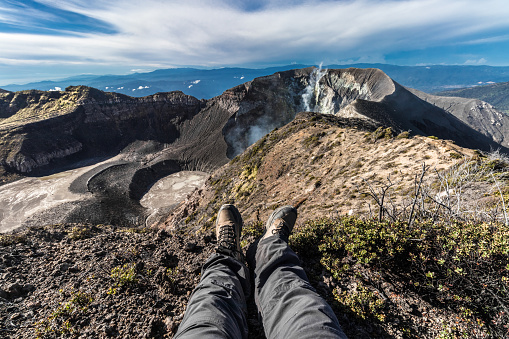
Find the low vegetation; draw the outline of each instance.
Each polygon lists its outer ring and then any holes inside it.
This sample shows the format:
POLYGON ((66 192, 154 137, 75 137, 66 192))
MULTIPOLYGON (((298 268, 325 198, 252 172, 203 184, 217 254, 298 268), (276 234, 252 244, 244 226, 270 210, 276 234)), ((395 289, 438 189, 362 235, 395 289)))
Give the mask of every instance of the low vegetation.
POLYGON ((75 327, 76 323, 80 319, 87 313, 88 307, 93 300, 93 298, 88 294, 81 291, 65 291, 61 288, 60 292, 63 298, 67 298, 66 301, 60 303, 60 306, 47 318, 37 323, 36 324, 36 334, 37 338, 49 337, 49 335, 64 336, 73 336, 77 330, 75 327))
POLYGON ((378 324, 382 329, 389 324, 399 324, 395 329, 412 337, 418 337, 418 330, 402 317, 397 305, 398 294, 414 295, 415 300, 416 313, 423 313, 425 303, 457 314, 457 324, 448 324, 447 331, 453 338, 475 333, 480 336, 505 337, 508 333, 509 315, 508 310, 509 298, 509 226, 502 223, 451 222, 426 220, 420 220, 410 225, 404 221, 383 221, 353 217, 345 217, 336 219, 322 219, 309 222, 291 237, 291 244, 302 257, 315 257, 318 265, 330 275, 334 306, 357 321, 378 324), (397 288, 389 287, 396 279, 400 284, 397 288))
POLYGON ((507 212, 509 193, 507 178, 508 158, 497 152, 484 155, 479 153, 477 158, 460 161, 446 171, 431 173, 424 164, 421 173, 416 173, 412 190, 406 194, 407 198, 396 202, 395 182, 390 179, 368 182, 359 187, 359 193, 370 195, 377 208, 367 215, 314 219, 297 229, 290 239, 292 247, 310 264, 307 269, 312 279, 325 282, 332 291, 331 301, 340 314, 346 314, 349 325, 345 331, 352 337, 362 336, 358 328, 376 326, 379 332, 389 336, 414 338, 426 336, 444 338, 482 337, 503 338, 509 336, 509 223, 507 212), (427 323, 424 335, 421 328, 423 322, 427 323))

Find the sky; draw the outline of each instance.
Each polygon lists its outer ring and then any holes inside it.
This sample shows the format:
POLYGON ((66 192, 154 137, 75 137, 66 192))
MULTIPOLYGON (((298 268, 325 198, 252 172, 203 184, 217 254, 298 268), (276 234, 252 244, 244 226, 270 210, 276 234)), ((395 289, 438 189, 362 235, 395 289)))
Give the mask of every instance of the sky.
POLYGON ((503 0, 216 0, 0 0, 0 85, 63 78, 79 74, 125 74, 177 67, 201 67, 205 68, 236 67, 260 68, 288 64, 319 64, 384 63, 400 65, 427 65, 436 64, 509 66, 509 1, 503 0))

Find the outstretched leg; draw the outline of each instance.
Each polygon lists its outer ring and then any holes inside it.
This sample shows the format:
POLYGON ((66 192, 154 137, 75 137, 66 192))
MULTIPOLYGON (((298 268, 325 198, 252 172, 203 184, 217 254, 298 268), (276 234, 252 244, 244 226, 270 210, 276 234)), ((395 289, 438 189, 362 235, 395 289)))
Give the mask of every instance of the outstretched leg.
POLYGON ((210 257, 202 268, 202 276, 200 282, 195 289, 188 304, 184 318, 174 338, 229 338, 234 339, 247 338, 248 330, 246 318, 247 311, 246 298, 249 294, 249 272, 246 267, 241 261, 240 242, 240 234, 242 226, 242 220, 238 211, 233 205, 223 205, 219 211, 216 223, 216 233, 218 241, 217 252, 210 257))
POLYGON ((263 322, 265 333, 268 339, 279 338, 346 338, 332 309, 310 284, 297 256, 287 244, 288 237, 292 230, 298 213, 293 207, 287 206, 277 209, 270 217, 266 227, 267 231, 258 244, 255 257, 255 300, 263 322))

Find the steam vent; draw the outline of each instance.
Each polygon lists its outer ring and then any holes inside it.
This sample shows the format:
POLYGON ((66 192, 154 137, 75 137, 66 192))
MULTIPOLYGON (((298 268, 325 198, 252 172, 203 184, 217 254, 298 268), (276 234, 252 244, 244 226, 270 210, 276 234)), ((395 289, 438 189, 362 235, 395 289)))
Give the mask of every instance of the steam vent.
MULTIPOLYGON (((241 211, 244 222, 241 245, 245 253, 251 253, 269 215, 279 206, 295 205, 299 215, 289 243, 298 255, 314 289, 330 303, 349 338, 451 338, 456 337, 507 338, 508 270, 507 182, 508 116, 481 100, 429 95, 400 85, 378 69, 324 69, 312 67, 275 73, 238 85, 211 99, 201 100, 178 91, 137 98, 83 86, 71 86, 62 91, 0 91, 0 284, 0 330, 7 338, 62 337, 172 338, 182 320, 187 303, 200 278, 201 266, 216 248, 215 221, 220 205, 231 202, 241 211)), ((252 298, 248 299, 249 338, 266 338, 252 298)))

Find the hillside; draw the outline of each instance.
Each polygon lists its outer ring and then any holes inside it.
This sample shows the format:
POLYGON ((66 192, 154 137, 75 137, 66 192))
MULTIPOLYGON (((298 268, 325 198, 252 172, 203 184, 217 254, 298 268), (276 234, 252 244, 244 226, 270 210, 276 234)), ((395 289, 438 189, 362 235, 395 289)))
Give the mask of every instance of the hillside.
POLYGON ((214 220, 216 210, 226 201, 234 202, 239 209, 246 212, 246 221, 256 222, 266 220, 275 207, 288 204, 299 205, 300 220, 304 221, 337 214, 376 215, 377 207, 369 193, 369 185, 378 186, 392 182, 393 199, 391 203, 395 205, 406 205, 402 200, 411 198, 415 183, 415 175, 420 174, 423 164, 435 171, 452 169, 460 160, 479 157, 478 151, 457 146, 454 142, 420 136, 411 137, 408 133, 397 134, 390 128, 381 127, 359 119, 349 119, 314 113, 299 113, 292 122, 279 129, 274 130, 244 152, 213 173, 204 186, 191 195, 171 214, 166 222, 158 226, 170 229, 177 229, 191 225, 202 227, 204 223, 211 224, 214 220))
MULTIPOLYGON (((0 235, 0 275, 0 314, 3 334, 8 338, 57 337, 126 337, 171 338, 182 318, 187 301, 199 278, 200 266, 216 246, 212 227, 218 207, 225 202, 235 203, 245 219, 242 243, 244 251, 251 251, 269 213, 278 206, 289 203, 298 206, 299 218, 290 243, 300 256, 313 286, 329 301, 349 338, 430 338, 463 336, 500 338, 506 336, 509 273, 506 268, 509 252, 509 229, 504 225, 497 185, 501 185, 506 200, 509 176, 504 158, 488 158, 476 151, 460 147, 450 141, 401 133, 362 119, 349 119, 315 113, 299 113, 292 122, 273 131, 211 174, 205 185, 193 193, 157 228, 135 228, 107 225, 81 224, 37 225, 10 235, 0 235), (384 189, 385 202, 377 203, 384 189), (422 162, 429 168, 422 174, 422 162)), ((248 301, 250 338, 265 338, 251 297, 248 301)))
MULTIPOLYGON (((39 170, 52 163, 54 169, 58 163, 66 164, 91 157, 114 155, 134 141, 149 140, 176 148, 183 147, 204 156, 210 153, 189 144, 206 137, 212 144, 221 143, 227 147, 226 156, 232 158, 272 129, 286 124, 300 111, 314 111, 348 117, 353 116, 374 121, 399 130, 410 130, 413 134, 430 135, 452 139, 463 146, 488 150, 499 144, 506 147, 507 120, 504 116, 498 117, 479 104, 470 108, 476 115, 465 116, 449 109, 455 102, 439 107, 427 103, 395 82, 380 70, 366 69, 320 70, 312 68, 275 73, 235 87, 208 101, 200 100, 180 92, 160 93, 142 98, 135 98, 81 86, 68 88, 59 92, 26 91, 0 93, 0 137, 4 146, 0 147, 0 164, 8 171, 27 173, 39 170), (497 135, 482 125, 497 124, 497 135), (218 130, 224 128, 223 136, 217 134, 218 130), (490 118, 483 118, 488 113, 490 118)), ((214 162, 219 155, 218 164, 225 161, 217 150, 207 161, 214 162)))
POLYGON ((473 98, 481 100, 486 102, 492 105, 504 113, 509 114, 509 82, 505 82, 501 83, 498 83, 487 85, 464 88, 453 90, 445 91, 437 93, 437 95, 454 97, 473 98))
POLYGON ((0 218, 0 227, 9 229, 37 224, 42 220, 48 223, 104 223, 130 225, 155 222, 162 214, 142 205, 142 197, 159 179, 184 170, 199 170, 209 172, 223 165, 275 128, 279 128, 292 121, 299 111, 319 112, 346 119, 353 119, 374 127, 392 128, 393 133, 409 132, 412 136, 420 135, 452 140, 459 146, 488 151, 495 148, 507 153, 509 142, 509 118, 483 102, 459 98, 440 99, 403 87, 379 70, 354 68, 329 70, 307 68, 275 73, 237 86, 210 100, 199 100, 180 92, 158 93, 141 99, 81 86, 68 88, 64 91, 48 92, 36 91, 8 92, 0 94, 0 115, 5 117, 0 123, 0 182, 7 183, 23 177, 27 178, 1 187, 0 206, 7 206, 0 218), (16 197, 14 206, 10 196, 16 197))

